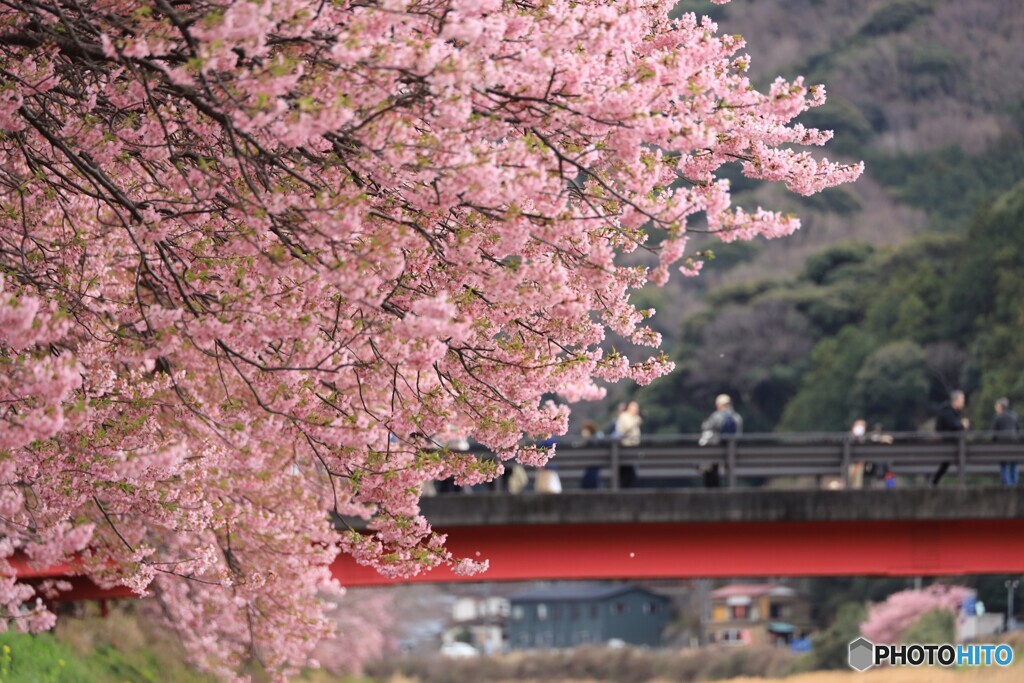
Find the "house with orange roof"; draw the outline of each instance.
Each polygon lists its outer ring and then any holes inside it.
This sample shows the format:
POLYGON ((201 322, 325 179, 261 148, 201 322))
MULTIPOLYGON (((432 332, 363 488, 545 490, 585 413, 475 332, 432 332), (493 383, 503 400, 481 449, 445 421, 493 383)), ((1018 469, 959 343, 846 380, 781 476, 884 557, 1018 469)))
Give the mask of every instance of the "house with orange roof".
POLYGON ((732 645, 766 644, 784 646, 796 639, 805 638, 811 629, 809 600, 803 594, 785 585, 772 583, 735 583, 723 586, 711 592, 710 597, 711 602, 710 617, 705 629, 711 642, 732 645))

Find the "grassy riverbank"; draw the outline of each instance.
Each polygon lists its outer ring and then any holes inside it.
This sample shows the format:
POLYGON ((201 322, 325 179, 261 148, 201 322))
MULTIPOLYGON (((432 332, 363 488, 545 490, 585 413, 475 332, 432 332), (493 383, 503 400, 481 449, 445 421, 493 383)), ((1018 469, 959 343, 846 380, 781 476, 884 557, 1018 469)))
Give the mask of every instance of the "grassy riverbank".
POLYGON ((213 679, 200 674, 189 667, 178 644, 164 634, 154 632, 144 621, 125 611, 115 610, 105 619, 94 613, 95 607, 90 605, 90 611, 80 617, 61 617, 54 632, 34 635, 11 632, 0 634, 0 683, 160 683, 171 681, 178 683, 212 683, 213 679))

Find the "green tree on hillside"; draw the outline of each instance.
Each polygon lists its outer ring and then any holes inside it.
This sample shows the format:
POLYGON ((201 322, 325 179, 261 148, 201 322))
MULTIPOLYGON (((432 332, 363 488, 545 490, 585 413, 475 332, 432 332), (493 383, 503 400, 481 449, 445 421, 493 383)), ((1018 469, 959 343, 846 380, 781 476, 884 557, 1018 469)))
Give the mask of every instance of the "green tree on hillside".
POLYGON ((685 323, 684 341, 676 356, 681 371, 639 393, 651 419, 650 426, 664 431, 693 431, 718 392, 732 393, 752 430, 842 431, 857 417, 882 422, 886 429, 914 430, 929 418, 954 387, 968 391, 968 414, 978 428, 987 426, 995 399, 1006 394, 1015 402, 1024 401, 1024 187, 1023 183, 980 212, 963 235, 926 234, 895 247, 876 247, 855 243, 839 243, 810 257, 802 273, 793 279, 752 281, 723 288, 709 295, 710 308, 685 323))
POLYGON ((880 422, 898 430, 910 431, 915 429, 927 400, 930 385, 924 351, 916 343, 906 340, 899 340, 887 344, 874 351, 865 361, 856 375, 851 394, 851 403, 855 410, 870 423, 880 422))

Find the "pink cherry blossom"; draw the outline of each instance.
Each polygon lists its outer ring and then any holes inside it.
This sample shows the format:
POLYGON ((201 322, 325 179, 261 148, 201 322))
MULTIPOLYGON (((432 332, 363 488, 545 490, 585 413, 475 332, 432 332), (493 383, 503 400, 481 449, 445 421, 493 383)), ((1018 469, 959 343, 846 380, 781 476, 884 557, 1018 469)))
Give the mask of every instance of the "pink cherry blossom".
POLYGON ((956 614, 965 598, 970 594, 970 590, 961 586, 935 584, 919 590, 909 589, 892 594, 884 601, 870 606, 867 619, 861 626, 861 634, 876 643, 895 643, 900 642, 904 630, 930 611, 937 609, 947 610, 956 614))
POLYGON ((17 574, 17 563, 68 563, 103 586, 126 585, 152 595, 197 664, 230 678, 254 657, 282 676, 300 666, 332 627, 318 596, 339 551, 397 577, 446 563, 460 572, 481 571, 486 562, 453 557, 419 511, 421 484, 434 478, 476 483, 500 475, 502 459, 541 465, 552 453, 520 443, 565 433, 569 407, 542 399, 593 400, 605 395, 595 379, 649 382, 673 368, 660 350, 637 362, 601 350, 607 331, 649 346, 660 342, 629 298, 635 288, 666 281, 670 267, 695 275, 701 259, 686 252, 688 226, 698 213, 723 241, 787 235, 800 225, 793 216, 732 206, 728 185, 715 177, 725 163, 806 194, 857 178, 862 166, 832 163, 801 148, 824 143, 830 135, 793 124, 794 116, 824 101, 824 89, 779 79, 761 94, 747 80, 743 42, 690 13, 671 21, 672 0, 554 0, 533 4, 440 0, 425 3, 288 0, 98 0, 41 0, 0 8, 0 362, 0 615, 20 628, 48 628, 53 618, 17 574), (492 462, 446 448, 441 435, 471 437, 498 454, 492 462), (341 518, 367 517, 369 533, 348 530, 341 518), (650 262, 617 258, 638 249, 657 253, 650 262))

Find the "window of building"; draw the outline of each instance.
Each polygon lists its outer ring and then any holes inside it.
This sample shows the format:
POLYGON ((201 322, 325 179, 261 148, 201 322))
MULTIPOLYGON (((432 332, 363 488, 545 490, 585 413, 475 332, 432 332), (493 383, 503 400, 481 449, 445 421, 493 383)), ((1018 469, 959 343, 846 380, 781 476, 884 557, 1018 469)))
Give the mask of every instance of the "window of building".
POLYGON ((731 618, 734 620, 744 620, 749 618, 749 605, 733 605, 731 608, 731 618))
POLYGON ((551 611, 553 619, 560 620, 563 616, 564 611, 562 605, 557 604, 553 606, 551 611))
POLYGON ((612 613, 616 615, 622 615, 628 613, 628 604, 621 602, 615 602, 612 607, 612 613))
POLYGON ((724 629, 719 631, 717 641, 725 643, 735 643, 741 641, 741 633, 739 629, 724 629))
POLYGON ((790 614, 790 605, 782 603, 770 603, 770 615, 772 619, 777 619, 788 618, 790 614))
POLYGON ((548 606, 544 603, 538 603, 536 607, 536 615, 538 620, 546 620, 548 616, 548 606))
POLYGON ((521 621, 525 616, 525 608, 521 605, 517 605, 511 608, 511 616, 514 621, 521 621))
POLYGON ((654 614, 658 612, 659 607, 657 603, 653 602, 644 602, 642 609, 644 614, 654 614))
POLYGON ((592 604, 590 607, 590 619, 597 619, 599 616, 599 606, 596 604, 592 604))
POLYGON ((580 619, 581 615, 581 607, 577 604, 573 604, 570 608, 570 618, 574 620, 580 619))

